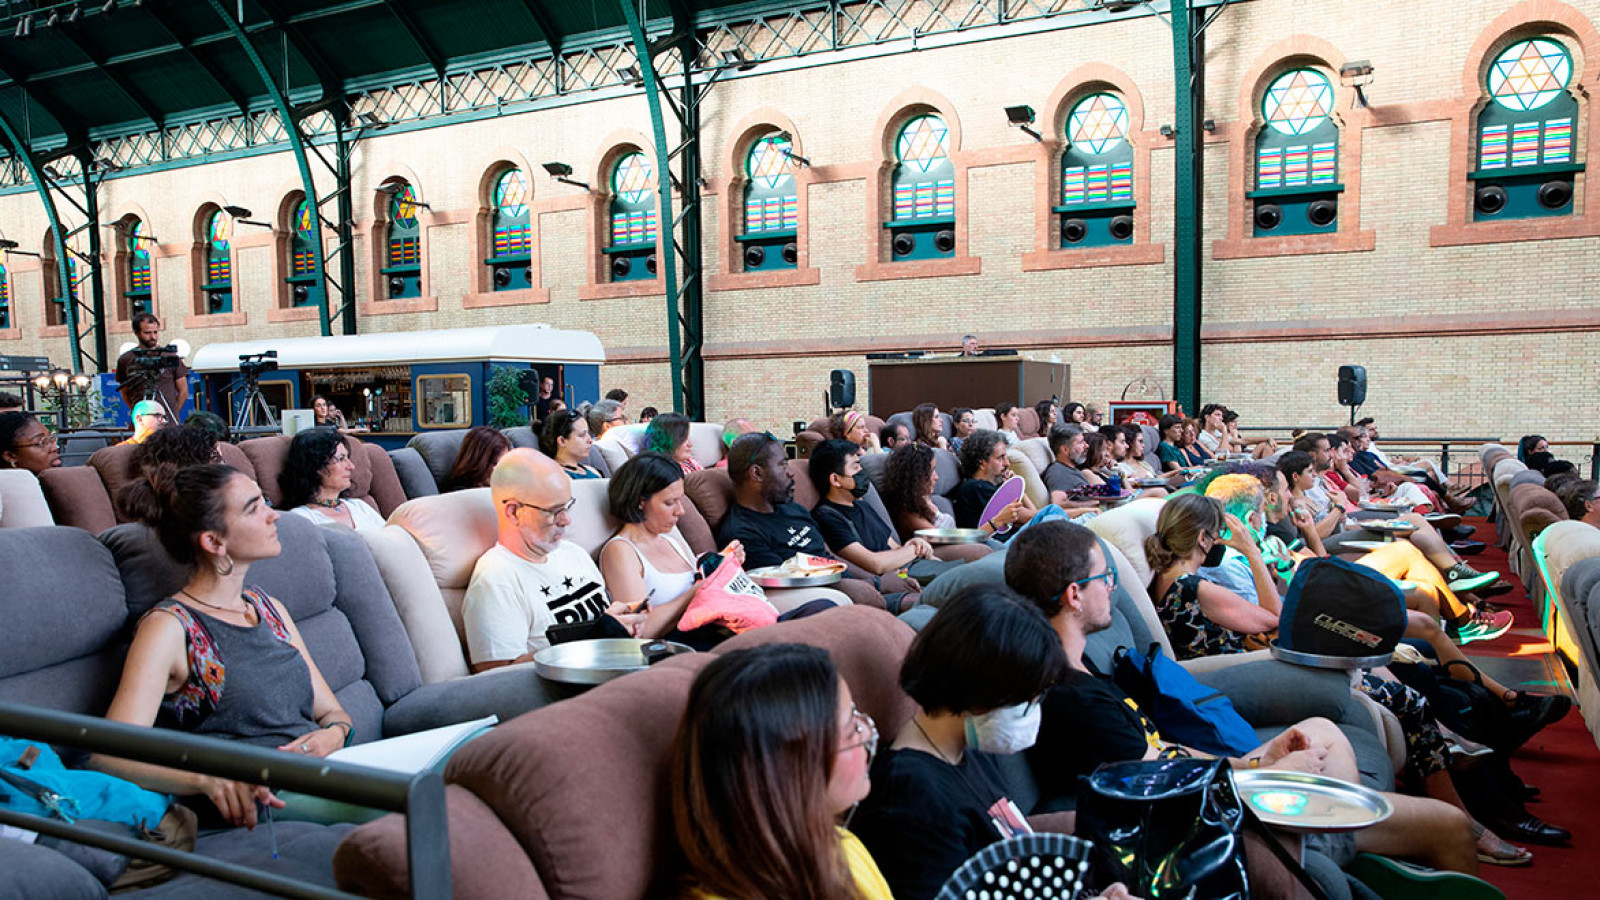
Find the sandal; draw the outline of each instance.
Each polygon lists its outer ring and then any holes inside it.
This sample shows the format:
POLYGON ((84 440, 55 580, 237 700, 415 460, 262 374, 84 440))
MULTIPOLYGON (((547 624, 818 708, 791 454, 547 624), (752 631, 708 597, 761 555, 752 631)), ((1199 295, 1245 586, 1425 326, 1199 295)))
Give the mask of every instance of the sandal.
POLYGON ((1476 839, 1476 854, 1479 861, 1486 864, 1502 866, 1522 866, 1531 864, 1534 855, 1525 848, 1516 846, 1505 841, 1477 822, 1473 822, 1472 828, 1476 839))

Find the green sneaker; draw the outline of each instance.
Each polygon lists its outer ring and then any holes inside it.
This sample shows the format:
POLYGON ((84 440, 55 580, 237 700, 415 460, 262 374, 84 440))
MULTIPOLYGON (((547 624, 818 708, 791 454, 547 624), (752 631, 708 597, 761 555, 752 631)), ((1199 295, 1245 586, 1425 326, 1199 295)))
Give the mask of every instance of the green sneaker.
POLYGON ((1492 610, 1479 608, 1466 622, 1449 630, 1449 635, 1458 644, 1463 646, 1475 642, 1495 639, 1509 631, 1514 621, 1513 613, 1505 610, 1492 610))
POLYGON ((1476 571, 1465 563, 1459 563, 1444 572, 1450 590, 1457 593, 1468 592, 1493 584, 1499 580, 1499 573, 1493 571, 1485 573, 1476 571))
POLYGON ((1443 896, 1454 900, 1505 900, 1505 894, 1497 888, 1477 877, 1455 872, 1436 870, 1367 853, 1359 853, 1345 871, 1385 900, 1437 900, 1443 896))

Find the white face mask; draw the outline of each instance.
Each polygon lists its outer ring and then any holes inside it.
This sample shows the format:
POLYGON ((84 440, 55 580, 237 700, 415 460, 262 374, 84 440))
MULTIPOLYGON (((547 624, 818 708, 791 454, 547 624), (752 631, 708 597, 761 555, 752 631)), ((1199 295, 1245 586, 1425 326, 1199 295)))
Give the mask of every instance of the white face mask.
POLYGON ((1016 754, 1030 747, 1036 742, 1042 718, 1041 706, 1036 701, 1023 704, 999 708, 977 716, 967 717, 965 724, 968 745, 981 752, 995 754, 1016 754))

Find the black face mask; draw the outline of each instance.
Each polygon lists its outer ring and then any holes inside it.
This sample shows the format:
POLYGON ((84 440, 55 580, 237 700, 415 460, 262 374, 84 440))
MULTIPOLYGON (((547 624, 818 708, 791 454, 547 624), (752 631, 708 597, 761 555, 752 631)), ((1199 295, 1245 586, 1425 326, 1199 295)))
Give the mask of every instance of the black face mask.
POLYGON ((857 473, 853 478, 852 486, 850 492, 853 498, 860 499, 865 497, 870 487, 870 482, 864 477, 863 473, 857 473))
POLYGON ((1224 560, 1227 547, 1227 545, 1219 541, 1211 547, 1202 563, 1202 567, 1209 568, 1214 568, 1221 565, 1224 560))

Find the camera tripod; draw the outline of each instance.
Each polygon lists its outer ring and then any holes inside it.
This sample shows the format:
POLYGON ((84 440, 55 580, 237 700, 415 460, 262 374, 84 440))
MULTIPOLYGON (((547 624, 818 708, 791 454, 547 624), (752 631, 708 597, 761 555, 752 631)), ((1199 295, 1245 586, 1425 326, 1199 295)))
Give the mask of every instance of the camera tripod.
POLYGON ((280 422, 261 391, 258 378, 246 375, 242 375, 229 386, 229 392, 237 391, 242 388, 244 392, 242 401, 235 402, 231 428, 278 427, 280 422))

